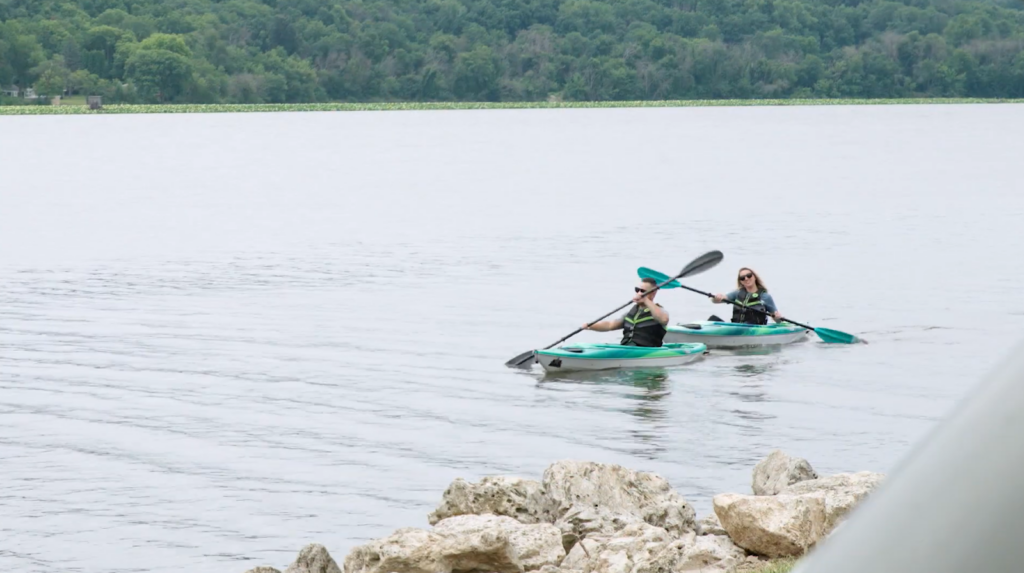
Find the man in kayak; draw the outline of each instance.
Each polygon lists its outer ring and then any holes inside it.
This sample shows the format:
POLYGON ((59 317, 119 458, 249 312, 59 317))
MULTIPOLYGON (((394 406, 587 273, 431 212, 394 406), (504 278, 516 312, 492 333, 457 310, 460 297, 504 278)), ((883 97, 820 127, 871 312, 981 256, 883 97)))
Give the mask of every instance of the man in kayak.
POLYGON ((776 322, 781 322, 782 316, 776 306, 772 297, 758 275, 750 268, 741 268, 737 280, 738 289, 727 294, 716 294, 713 298, 713 302, 717 304, 722 303, 727 300, 737 302, 740 306, 733 306, 732 322, 761 325, 767 324, 767 317, 764 313, 770 314, 776 322))
POLYGON ((635 286, 634 305, 624 316, 614 319, 601 321, 593 324, 583 324, 582 329, 602 332, 623 329, 623 338, 619 344, 646 347, 661 347, 667 331, 665 327, 669 319, 668 313, 658 304, 653 301, 658 291, 651 292, 645 295, 641 295, 658 284, 653 278, 643 278, 639 286, 635 286))

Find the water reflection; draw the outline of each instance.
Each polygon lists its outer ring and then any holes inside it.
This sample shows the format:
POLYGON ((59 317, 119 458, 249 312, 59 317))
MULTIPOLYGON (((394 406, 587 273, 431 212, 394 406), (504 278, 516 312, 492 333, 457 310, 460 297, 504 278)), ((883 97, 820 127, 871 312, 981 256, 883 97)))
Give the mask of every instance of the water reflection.
POLYGON ((714 353, 731 356, 763 356, 780 353, 784 351, 785 347, 780 345, 773 346, 764 346, 744 348, 715 349, 714 353))
POLYGON ((642 424, 629 432, 638 445, 642 444, 644 448, 637 448, 633 454, 647 459, 656 459, 667 451, 664 428, 668 415, 664 399, 671 394, 666 385, 669 378, 668 372, 651 370, 643 371, 621 371, 622 384, 631 384, 635 390, 629 397, 634 401, 633 405, 622 410, 639 420, 642 424))
POLYGON ((754 403, 766 402, 770 401, 768 394, 762 383, 761 378, 775 368, 775 364, 766 363, 756 364, 748 363, 735 366, 730 370, 739 382, 736 388, 728 393, 743 402, 754 403))
POLYGON ((667 390, 666 383, 669 379, 669 374, 664 368, 653 368, 649 369, 622 369, 586 372, 578 371, 559 373, 547 373, 538 382, 538 387, 548 383, 559 383, 618 386, 631 388, 635 391, 623 393, 623 397, 638 401, 636 406, 625 410, 644 420, 656 420, 664 418, 664 409, 658 404, 671 393, 667 390))
POLYGON ((655 459, 668 450, 664 438, 664 430, 668 415, 665 399, 672 394, 667 385, 670 378, 670 372, 663 368, 648 368, 644 369, 623 369, 589 372, 546 373, 542 379, 538 381, 538 387, 545 384, 560 383, 607 386, 624 390, 616 393, 614 402, 605 407, 608 411, 625 413, 640 421, 640 427, 627 431, 639 447, 630 451, 634 455, 649 459, 655 459))
POLYGON ((762 375, 768 372, 774 368, 773 364, 764 363, 760 364, 744 364, 738 365, 733 368, 737 376, 749 378, 762 375))
POLYGON ((642 420, 651 421, 659 421, 665 419, 666 415, 662 402, 670 393, 667 389, 665 384, 669 378, 668 373, 661 371, 627 371, 620 373, 624 383, 630 384, 635 388, 642 391, 635 392, 630 397, 637 401, 636 407, 631 409, 631 413, 642 420))

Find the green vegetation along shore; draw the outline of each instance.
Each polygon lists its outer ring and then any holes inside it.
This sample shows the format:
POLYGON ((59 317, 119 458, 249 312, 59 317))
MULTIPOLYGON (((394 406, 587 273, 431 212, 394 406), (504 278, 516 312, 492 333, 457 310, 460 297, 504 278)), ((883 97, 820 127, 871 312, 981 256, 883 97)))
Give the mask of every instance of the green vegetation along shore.
POLYGON ((1024 99, 930 98, 904 98, 900 99, 830 99, 688 100, 597 101, 581 102, 405 102, 379 103, 250 104, 157 104, 149 105, 115 104, 94 111, 85 105, 66 105, 0 106, 0 115, 51 115, 106 114, 287 112, 348 111, 468 110, 501 109, 565 109, 612 108, 716 107, 767 106, 874 105, 913 105, 1005 103, 1024 103, 1024 99))
POLYGON ((101 95, 105 104, 128 103, 236 104, 411 101, 426 102, 622 101, 736 99, 962 97, 979 98, 1024 98, 1024 3, 1013 0, 517 0, 0 0, 0 105, 24 104, 25 97, 101 95))

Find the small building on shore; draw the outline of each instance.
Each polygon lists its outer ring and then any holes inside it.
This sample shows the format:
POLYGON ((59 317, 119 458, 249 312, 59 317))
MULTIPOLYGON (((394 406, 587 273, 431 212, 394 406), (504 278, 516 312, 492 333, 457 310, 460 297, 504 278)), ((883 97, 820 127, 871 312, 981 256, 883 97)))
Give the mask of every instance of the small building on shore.
POLYGON ((24 99, 38 99, 38 96, 33 88, 21 88, 15 84, 1 88, 0 91, 3 95, 11 97, 20 97, 24 99))

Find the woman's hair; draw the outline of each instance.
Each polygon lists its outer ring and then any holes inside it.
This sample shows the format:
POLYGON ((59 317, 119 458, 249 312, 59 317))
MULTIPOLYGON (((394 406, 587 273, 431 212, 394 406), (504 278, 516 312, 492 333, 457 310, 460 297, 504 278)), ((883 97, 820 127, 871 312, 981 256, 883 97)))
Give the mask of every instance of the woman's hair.
POLYGON ((754 275, 755 284, 759 290, 763 290, 764 292, 768 292, 768 290, 757 273, 752 269, 744 267, 738 271, 737 276, 737 287, 741 290, 745 289, 742 283, 738 276, 744 274, 744 271, 748 271, 754 275))

